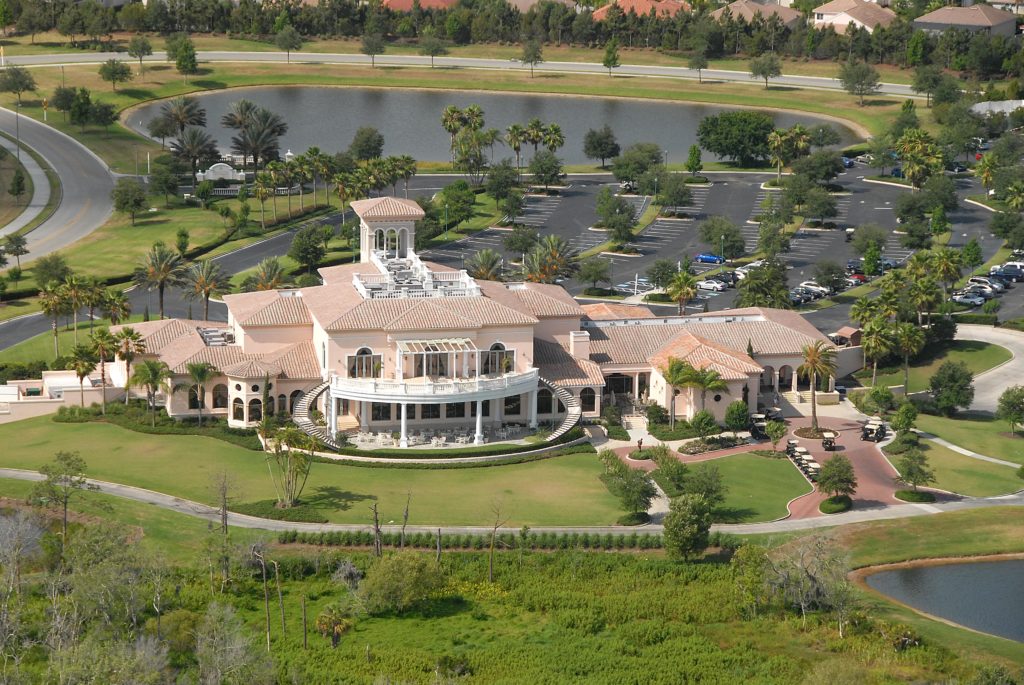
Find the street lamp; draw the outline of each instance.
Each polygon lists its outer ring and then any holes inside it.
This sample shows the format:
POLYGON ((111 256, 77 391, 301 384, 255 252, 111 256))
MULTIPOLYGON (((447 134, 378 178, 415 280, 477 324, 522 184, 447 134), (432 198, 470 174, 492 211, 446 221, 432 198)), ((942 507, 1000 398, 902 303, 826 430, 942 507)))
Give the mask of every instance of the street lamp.
POLYGON ((447 241, 448 225, 448 206, 446 202, 444 205, 444 240, 447 241))
POLYGON ((16 104, 16 153, 18 161, 20 162, 20 100, 16 104))

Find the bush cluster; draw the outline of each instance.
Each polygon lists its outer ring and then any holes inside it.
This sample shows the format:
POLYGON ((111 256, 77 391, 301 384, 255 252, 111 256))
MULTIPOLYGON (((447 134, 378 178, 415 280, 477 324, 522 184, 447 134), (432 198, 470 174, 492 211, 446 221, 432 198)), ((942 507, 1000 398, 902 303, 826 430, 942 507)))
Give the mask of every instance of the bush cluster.
POLYGON ((702 439, 683 445, 680 449, 681 452, 688 455, 694 455, 716 450, 730 448, 745 443, 743 439, 732 436, 720 436, 710 437, 702 439))
POLYGON ((42 371, 48 370, 49 366, 45 361, 32 361, 34 362, 22 363, 17 362, 11 363, 0 363, 0 385, 12 380, 24 380, 37 379, 41 378, 42 371))
POLYGON ((840 495, 827 498, 819 506, 820 511, 825 514, 832 514, 841 513, 849 510, 852 506, 852 501, 850 497, 845 495, 840 495))
MULTIPOLYGON (((657 549, 662 547, 661 535, 634 532, 617 534, 585 533, 537 533, 528 531, 524 534, 502 533, 496 537, 496 548, 500 550, 515 550, 521 548, 536 550, 588 549, 597 550, 634 549, 657 549)), ((332 547, 369 547, 373 545, 373 532, 353 530, 345 531, 308 533, 295 531, 281 532, 278 537, 279 544, 303 544, 332 547)), ((441 534, 441 546, 443 550, 482 550, 490 546, 490 535, 458 534, 441 534)), ((437 537, 435 533, 418 532, 406 534, 405 547, 417 549, 436 549, 437 537)), ((398 548, 401 540, 401 533, 382 533, 382 543, 385 547, 398 548)), ((723 546, 736 544, 732 536, 722 535, 717 540, 723 546)))
MULTIPOLYGON (((572 454, 595 453, 596 449, 589 442, 576 445, 567 445, 558 449, 540 453, 514 453, 504 458, 498 458, 488 461, 478 462, 424 463, 416 459, 409 459, 404 462, 369 462, 345 460, 344 458, 335 459, 315 456, 314 461, 319 463, 370 468, 407 469, 435 469, 440 470, 466 468, 481 468, 493 466, 499 466, 523 463, 572 454)), ((382 456, 375 452, 373 456, 382 456)))
POLYGON ((230 510, 236 513, 261 518, 294 522, 319 523, 325 523, 329 520, 317 509, 308 505, 299 505, 288 508, 279 508, 275 500, 265 500, 256 502, 232 504, 230 510))
POLYGON ((998 322, 998 316, 995 314, 973 313, 956 314, 956 322, 962 324, 970 324, 995 326, 998 322))
MULTIPOLYGON (((421 459, 458 458, 529 452, 543 448, 545 443, 533 443, 521 445, 499 444, 488 444, 461 448, 453 447, 442 450, 438 449, 384 449, 364 450, 349 446, 344 446, 337 452, 342 455, 396 458, 413 460, 421 459)), ((584 437, 583 427, 576 426, 558 439, 554 444, 564 444, 584 437)))
POLYGON ((916 448, 919 443, 919 437, 917 433, 908 431, 900 434, 886 447, 887 454, 897 455, 901 454, 912 448, 916 448))

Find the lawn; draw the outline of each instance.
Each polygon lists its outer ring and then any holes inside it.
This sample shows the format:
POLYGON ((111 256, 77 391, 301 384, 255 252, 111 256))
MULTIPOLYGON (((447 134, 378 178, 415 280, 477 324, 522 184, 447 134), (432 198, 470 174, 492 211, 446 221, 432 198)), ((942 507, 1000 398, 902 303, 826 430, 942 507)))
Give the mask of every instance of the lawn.
MULTIPOLYGON (((333 522, 365 524, 371 522, 369 507, 374 501, 378 504, 383 522, 400 519, 408 493, 412 496, 410 524, 469 525, 490 526, 494 517, 491 506, 498 504, 509 525, 611 525, 623 512, 598 478, 602 468, 593 454, 580 454, 509 466, 447 470, 391 469, 315 464, 306 487, 305 497, 333 522)), ((7 450, 0 462, 3 466, 34 469, 51 460, 56 450, 77 450, 88 463, 91 477, 134 485, 209 503, 214 500, 209 481, 215 473, 227 470, 237 485, 238 501, 271 500, 275 495, 262 454, 205 437, 146 435, 105 424, 59 424, 45 417, 0 426, 0 443, 17 444, 17 450, 7 450)))
POLYGON ((33 199, 34 185, 31 178, 20 161, 4 147, 0 149, 0 198, 4 198, 0 205, 0 228, 6 226, 20 215, 28 206, 33 199), (25 182, 24 193, 18 199, 8 193, 13 177, 20 168, 25 182))
MULTIPOLYGON (((51 331, 47 331, 16 344, 0 351, 0 362, 9 363, 24 363, 42 360, 51 361, 54 356, 53 336, 51 331)), ((75 341, 73 324, 66 324, 62 317, 58 331, 58 347, 61 355, 67 355, 72 351, 75 341)), ((80 318, 78 326, 78 343, 89 343, 90 329, 89 322, 81 320, 85 318, 84 313, 80 318)), ((94 330, 111 324, 108 319, 96 319, 93 323, 94 330)), ((137 322, 143 320, 143 313, 137 312, 128 321, 137 322)), ((154 317, 158 314, 154 309, 153 313, 154 317)), ((197 312, 201 317, 201 311, 197 312)))
MULTIPOLYGON (((1000 346, 979 341, 955 340, 945 349, 936 355, 925 360, 910 363, 910 393, 928 389, 930 380, 945 361, 964 362, 971 373, 977 375, 1009 360, 1013 356, 1010 351, 1000 346)), ((904 381, 903 368, 899 366, 890 368, 884 372, 880 368, 876 381, 878 385, 889 386, 902 385, 904 381)), ((855 375, 862 383, 869 384, 871 371, 869 367, 855 375)))
POLYGON ((922 414, 917 417, 916 425, 921 430, 938 436, 956 445, 984 455, 1024 465, 1024 432, 1018 426, 1017 437, 1009 435, 1009 425, 1002 421, 967 415, 955 418, 949 418, 922 414))
MULTIPOLYGON (((927 457, 936 477, 935 487, 967 496, 986 497, 1001 495, 1024 489, 1024 481, 1018 478, 1014 468, 972 458, 958 453, 944 446, 922 439, 921 446, 927 457)), ((895 462, 899 457, 894 455, 891 459, 895 462)))
MULTIPOLYGON (((728 490, 724 503, 714 511, 714 521, 721 523, 746 523, 768 521, 781 518, 787 515, 787 503, 794 498, 810 492, 810 485, 788 460, 769 458, 750 453, 740 453, 706 462, 717 467, 728 490)), ((690 465, 691 471, 698 465, 690 465)))

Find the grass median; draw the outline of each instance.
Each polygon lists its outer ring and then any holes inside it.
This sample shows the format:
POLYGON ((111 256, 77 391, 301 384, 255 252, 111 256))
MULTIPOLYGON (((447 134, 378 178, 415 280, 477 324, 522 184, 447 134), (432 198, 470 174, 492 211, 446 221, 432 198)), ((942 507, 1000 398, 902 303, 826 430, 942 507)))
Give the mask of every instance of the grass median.
POLYGON ((983 455, 1024 465, 1024 431, 1018 425, 1016 435, 1009 434, 1009 425, 1005 422, 974 415, 967 414, 951 418, 921 414, 915 423, 920 430, 937 436, 953 444, 983 455))
MULTIPOLYGON (((1004 347, 979 341, 963 340, 954 340, 935 354, 911 363, 909 376, 910 382, 908 392, 916 392, 928 389, 931 378, 944 362, 963 362, 972 374, 976 375, 993 368, 1011 359, 1013 354, 1004 347)), ((890 386, 904 384, 904 374, 902 365, 879 369, 875 385, 890 386)), ((870 383, 871 371, 870 368, 853 374, 863 383, 870 383)))

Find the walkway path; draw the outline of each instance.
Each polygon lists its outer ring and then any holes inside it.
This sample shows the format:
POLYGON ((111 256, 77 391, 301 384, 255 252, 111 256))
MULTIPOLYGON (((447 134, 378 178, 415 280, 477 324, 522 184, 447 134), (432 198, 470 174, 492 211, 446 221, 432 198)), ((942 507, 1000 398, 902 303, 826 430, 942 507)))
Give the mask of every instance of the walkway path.
POLYGON ((977 375, 974 380, 975 396, 970 410, 995 414, 999 396, 1012 382, 1024 383, 1024 332, 988 326, 972 325, 959 325, 955 339, 981 341, 1002 346, 1009 350, 1014 356, 1008 361, 990 370, 977 375))
POLYGON ((1020 464, 980 454, 949 442, 939 437, 932 434, 920 431, 916 431, 922 438, 936 443, 962 455, 983 461, 1014 468, 1020 468, 1020 464))
MULTIPOLYGON (((20 160, 32 182, 33 192, 28 204, 21 213, 10 222, 0 228, 0 237, 19 231, 36 218, 44 209, 48 202, 51 191, 49 180, 44 171, 32 155, 27 152, 22 145, 20 160)), ((0 146, 6 149, 12 157, 17 157, 18 147, 15 142, 0 136, 0 146)), ((0 192, 7 191, 4 187, 0 192)))

